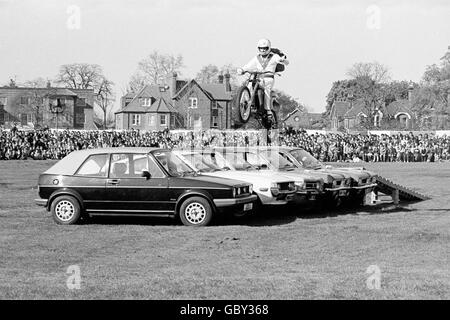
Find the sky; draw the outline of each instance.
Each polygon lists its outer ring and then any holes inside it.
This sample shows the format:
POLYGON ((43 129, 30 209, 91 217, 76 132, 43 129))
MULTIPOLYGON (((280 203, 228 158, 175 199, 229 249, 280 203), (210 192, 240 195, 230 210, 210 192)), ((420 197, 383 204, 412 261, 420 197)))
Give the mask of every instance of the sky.
POLYGON ((164 54, 182 55, 186 66, 182 71, 181 78, 192 79, 203 65, 212 64, 220 66, 230 63, 241 67, 256 54, 257 41, 261 38, 269 38, 273 46, 281 49, 287 54, 290 64, 281 77, 277 77, 275 87, 304 103, 311 112, 324 112, 326 103, 326 96, 335 80, 346 79, 346 72, 353 63, 377 61, 389 67, 393 79, 419 81, 427 65, 438 63, 450 44, 450 2, 446 0, 373 1, 357 0, 338 1, 328 0, 303 1, 293 0, 70 0, 0 0, 0 85, 7 84, 12 77, 16 77, 18 83, 39 77, 54 79, 61 65, 76 62, 101 64, 106 76, 116 84, 116 108, 130 78, 135 71, 140 60, 155 50, 164 54))

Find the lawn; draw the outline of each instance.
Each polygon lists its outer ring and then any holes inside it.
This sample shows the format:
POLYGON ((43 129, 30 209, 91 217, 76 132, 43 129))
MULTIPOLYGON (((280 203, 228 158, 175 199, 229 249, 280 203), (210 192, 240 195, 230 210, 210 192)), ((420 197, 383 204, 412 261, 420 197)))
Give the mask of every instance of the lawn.
POLYGON ((38 175, 55 162, 49 161, 1 161, 0 166, 0 299, 197 299, 450 299, 450 192, 450 163, 423 163, 363 164, 370 169, 401 184, 434 197, 428 201, 406 204, 396 208, 390 205, 320 212, 280 211, 263 213, 244 220, 229 219, 222 224, 204 228, 191 228, 179 225, 169 219, 144 218, 140 219, 97 218, 87 225, 65 226, 56 225, 47 211, 34 205, 33 199, 37 197, 36 183, 38 175), (69 276, 66 269, 73 265, 79 266, 81 278, 80 289, 69 289, 66 282, 69 276), (369 289, 366 283, 371 274, 366 273, 368 266, 377 266, 381 273, 381 289, 369 289))

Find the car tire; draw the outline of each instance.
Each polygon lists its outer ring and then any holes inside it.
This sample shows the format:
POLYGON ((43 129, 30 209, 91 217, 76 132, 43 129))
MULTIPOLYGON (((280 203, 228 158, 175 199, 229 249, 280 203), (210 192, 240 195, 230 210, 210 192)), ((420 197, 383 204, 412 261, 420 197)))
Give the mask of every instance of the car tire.
POLYGON ((54 220, 57 224, 65 225, 69 225, 76 224, 80 220, 81 214, 81 208, 79 203, 77 199, 71 196, 64 195, 58 197, 52 202, 51 206, 51 210, 52 216, 54 220))
POLYGON ((187 226, 194 226, 198 227, 202 226, 206 226, 210 224, 212 220, 213 216, 213 211, 211 206, 209 202, 205 198, 199 197, 190 197, 183 202, 180 207, 179 214, 180 219, 183 224, 187 226))

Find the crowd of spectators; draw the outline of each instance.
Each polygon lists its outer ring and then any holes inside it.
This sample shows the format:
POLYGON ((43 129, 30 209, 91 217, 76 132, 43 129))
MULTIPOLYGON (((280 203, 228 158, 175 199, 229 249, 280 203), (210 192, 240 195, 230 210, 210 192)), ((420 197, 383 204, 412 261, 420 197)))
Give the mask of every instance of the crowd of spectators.
POLYGON ((287 130, 274 132, 268 137, 265 131, 174 131, 142 132, 138 130, 120 131, 87 131, 65 130, 57 131, 45 130, 21 131, 14 128, 10 130, 0 130, 0 160, 25 159, 60 159, 75 150, 103 147, 147 147, 176 148, 195 148, 221 146, 255 146, 268 144, 301 147, 323 162, 350 161, 385 162, 434 162, 450 160, 450 137, 445 136, 439 137, 427 134, 402 133, 390 135, 385 134, 377 135, 330 133, 321 133, 309 134, 305 131, 287 130))

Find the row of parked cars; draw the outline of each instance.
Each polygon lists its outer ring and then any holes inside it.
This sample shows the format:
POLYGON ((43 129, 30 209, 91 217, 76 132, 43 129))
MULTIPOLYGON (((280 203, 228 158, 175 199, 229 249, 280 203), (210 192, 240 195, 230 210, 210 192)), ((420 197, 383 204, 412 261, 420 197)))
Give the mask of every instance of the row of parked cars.
POLYGON ((366 194, 376 187, 376 174, 361 168, 334 168, 324 165, 301 148, 275 147, 229 147, 225 148, 168 150, 157 148, 105 148, 74 151, 39 176, 38 187, 39 198, 35 203, 46 207, 58 224, 74 224, 87 217, 100 215, 133 216, 157 216, 179 218, 183 224, 191 226, 204 226, 210 224, 215 217, 227 214, 238 216, 256 213, 263 207, 288 206, 300 211, 321 203, 333 208, 347 203, 361 204, 366 194))

